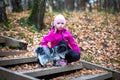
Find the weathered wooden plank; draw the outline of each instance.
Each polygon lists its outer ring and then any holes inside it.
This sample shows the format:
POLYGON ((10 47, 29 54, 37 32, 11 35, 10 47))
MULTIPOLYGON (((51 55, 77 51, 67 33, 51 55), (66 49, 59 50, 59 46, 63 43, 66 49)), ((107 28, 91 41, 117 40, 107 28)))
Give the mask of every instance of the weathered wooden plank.
POLYGON ((11 70, 6 69, 2 67, 0 67, 0 80, 40 80, 38 79, 33 77, 23 74, 11 71, 11 70))
POLYGON ((33 70, 26 72, 22 72, 22 73, 30 76, 37 77, 49 75, 58 73, 63 72, 75 70, 84 68, 83 67, 81 62, 80 64, 68 65, 61 67, 57 67, 44 69, 38 69, 33 71, 33 70))
POLYGON ((17 40, 13 38, 5 36, 0 35, 0 43, 3 43, 1 44, 5 43, 5 46, 10 46, 8 47, 16 48, 24 50, 28 49, 27 48, 28 43, 21 41, 22 40, 17 40))
POLYGON ((120 80, 120 72, 118 71, 113 70, 109 68, 108 68, 95 64, 82 60, 81 61, 81 62, 85 68, 91 69, 98 68, 96 69, 101 69, 109 71, 113 73, 113 80, 120 80))
POLYGON ((19 58, 6 60, 0 60, 0 66, 3 66, 12 65, 24 63, 35 62, 37 61, 37 58, 35 57, 30 57, 26 58, 19 58))
POLYGON ((112 72, 107 72, 103 73, 91 75, 88 75, 76 77, 74 77, 66 79, 67 80, 103 80, 108 79, 112 77, 112 72))
POLYGON ((26 53, 28 51, 26 50, 22 51, 18 51, 14 52, 0 52, 0 56, 5 56, 18 54, 22 53, 26 53))

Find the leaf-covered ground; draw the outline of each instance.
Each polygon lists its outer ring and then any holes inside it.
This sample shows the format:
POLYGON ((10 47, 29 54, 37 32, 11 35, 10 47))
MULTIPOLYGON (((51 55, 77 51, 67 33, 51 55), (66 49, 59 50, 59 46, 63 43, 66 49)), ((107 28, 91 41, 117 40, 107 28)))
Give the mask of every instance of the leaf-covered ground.
MULTIPOLYGON (((116 70, 120 71, 120 13, 116 15, 108 14, 109 13, 95 12, 91 13, 79 12, 71 12, 67 13, 63 12, 63 15, 66 17, 67 23, 66 27, 70 30, 79 46, 81 49, 81 59, 84 60, 97 64, 116 70)), ((35 32, 35 30, 34 26, 31 26, 27 24, 26 19, 29 16, 30 12, 28 11, 23 11, 25 12, 17 13, 12 13, 7 15, 9 19, 10 25, 9 30, 8 30, 2 25, 0 25, 0 35, 3 35, 13 37, 17 39, 25 41, 29 43, 28 45, 28 49, 29 51, 33 51, 34 48, 39 45, 39 43, 42 37, 47 34, 50 28, 53 23, 54 17, 56 13, 46 13, 44 21, 47 26, 47 28, 46 29, 41 31, 42 32, 35 32)), ((4 48, 1 49, 5 50, 4 48)))

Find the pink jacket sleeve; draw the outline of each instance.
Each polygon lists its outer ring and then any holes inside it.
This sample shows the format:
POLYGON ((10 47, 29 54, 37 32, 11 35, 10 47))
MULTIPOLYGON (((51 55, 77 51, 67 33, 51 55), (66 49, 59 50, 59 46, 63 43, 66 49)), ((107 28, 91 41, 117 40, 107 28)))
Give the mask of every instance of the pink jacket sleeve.
POLYGON ((53 30, 51 30, 47 35, 43 37, 40 43, 40 45, 48 47, 48 44, 47 46, 48 42, 52 42, 53 38, 52 39, 53 30))
POLYGON ((71 49, 79 53, 81 52, 79 47, 75 41, 71 33, 68 31, 69 36, 68 40, 69 46, 71 49))

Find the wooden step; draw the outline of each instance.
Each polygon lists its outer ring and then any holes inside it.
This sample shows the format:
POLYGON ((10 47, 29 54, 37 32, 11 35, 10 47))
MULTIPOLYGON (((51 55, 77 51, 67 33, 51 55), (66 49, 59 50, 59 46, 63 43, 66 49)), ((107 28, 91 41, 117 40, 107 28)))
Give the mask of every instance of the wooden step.
POLYGON ((4 42, 4 46, 8 46, 12 48, 16 48, 24 50, 28 49, 27 48, 28 43, 27 43, 24 41, 19 40, 6 36, 0 35, 0 45, 2 43, 3 44, 4 42))
POLYGON ((81 61, 81 62, 85 68, 92 69, 96 69, 94 68, 106 70, 110 72, 112 72, 113 76, 113 78, 112 76, 113 80, 120 80, 120 72, 115 70, 113 70, 109 68, 104 67, 100 65, 89 62, 82 60, 81 61))
POLYGON ((33 77, 23 74, 16 72, 14 72, 5 68, 1 67, 0 68, 0 80, 40 80, 38 79, 33 77))
POLYGON ((70 65, 68 65, 61 67, 48 68, 40 69, 33 70, 25 72, 22 72, 22 73, 30 76, 37 77, 48 75, 59 73, 69 71, 80 69, 84 68, 83 67, 82 63, 78 64, 70 65))
POLYGON ((6 66, 19 64, 24 63, 36 62, 37 60, 37 58, 35 57, 29 57, 25 58, 18 58, 6 60, 0 60, 0 66, 6 66))
MULTIPOLYGON (((83 78, 83 76, 73 77, 74 78, 79 79, 77 80, 84 78, 84 77, 86 78, 84 79, 89 80, 88 78, 91 78, 91 80, 99 80, 99 78, 102 80, 107 79, 112 77, 112 79, 116 80, 120 80, 120 76, 119 78, 120 72, 107 68, 101 66, 96 64, 93 64, 93 63, 81 60, 79 64, 69 65, 68 65, 61 67, 45 68, 36 69, 32 70, 29 70, 25 72, 16 72, 22 74, 23 74, 34 77, 38 77, 43 76, 55 74, 65 72, 79 69, 79 70, 83 68, 92 69, 99 69, 108 71, 108 72, 95 75, 89 75, 86 77, 84 76, 83 78)), ((1 66, 6 66, 19 64, 23 63, 36 62, 37 60, 37 58, 35 57, 30 57, 28 58, 22 58, 7 60, 1 60, 0 63, 1 66)), ((14 72, 16 71, 11 71, 14 72)))
POLYGON ((75 77, 69 78, 64 80, 103 80, 108 79, 112 77, 112 72, 106 72, 104 73, 96 74, 92 75, 88 75, 75 77))
POLYGON ((20 51, 7 52, 0 52, 0 57, 5 56, 14 55, 24 53, 29 52, 26 50, 22 50, 20 51))

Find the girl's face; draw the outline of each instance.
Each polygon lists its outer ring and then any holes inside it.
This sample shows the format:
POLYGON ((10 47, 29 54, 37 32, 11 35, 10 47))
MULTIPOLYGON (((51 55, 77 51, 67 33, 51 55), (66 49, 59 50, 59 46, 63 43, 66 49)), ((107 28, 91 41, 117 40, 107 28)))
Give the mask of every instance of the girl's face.
POLYGON ((60 30, 64 29, 65 25, 64 23, 60 22, 59 21, 56 25, 57 30, 60 30))

